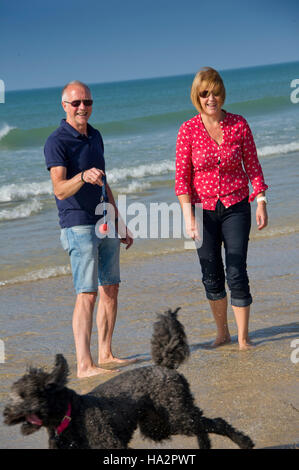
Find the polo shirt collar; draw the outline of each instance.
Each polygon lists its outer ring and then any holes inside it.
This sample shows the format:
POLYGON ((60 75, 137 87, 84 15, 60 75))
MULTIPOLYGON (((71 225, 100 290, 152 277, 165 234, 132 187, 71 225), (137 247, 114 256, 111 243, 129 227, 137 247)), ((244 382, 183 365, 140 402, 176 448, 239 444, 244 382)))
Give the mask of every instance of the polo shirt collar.
MULTIPOLYGON (((82 136, 82 134, 80 133, 72 126, 65 120, 67 119, 62 119, 60 125, 60 126, 74 137, 77 138, 81 138, 82 136)), ((87 122, 88 137, 91 137, 93 134, 93 128, 87 122)))

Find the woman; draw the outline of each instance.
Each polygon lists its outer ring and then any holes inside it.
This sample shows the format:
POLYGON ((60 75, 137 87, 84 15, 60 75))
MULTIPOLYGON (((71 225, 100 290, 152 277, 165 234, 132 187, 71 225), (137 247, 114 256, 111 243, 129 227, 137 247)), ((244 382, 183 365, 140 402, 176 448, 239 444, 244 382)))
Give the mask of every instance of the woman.
POLYGON ((203 217, 202 246, 197 250, 202 270, 202 279, 217 328, 217 337, 211 346, 215 347, 230 342, 230 335, 227 322, 227 299, 225 287, 225 277, 221 251, 222 241, 225 249, 226 278, 231 294, 231 302, 238 329, 238 341, 240 350, 250 349, 251 345, 248 334, 250 307, 252 300, 246 268, 247 251, 251 221, 250 202, 257 199, 256 219, 259 231, 267 226, 267 216, 265 191, 268 187, 265 183, 252 134, 247 122, 242 116, 229 113, 222 109, 225 99, 225 90, 223 82, 218 72, 211 68, 205 67, 195 75, 191 91, 191 99, 199 114, 181 125, 178 135, 176 151, 176 177, 175 190, 182 208, 188 235, 195 240, 199 238, 195 217, 194 205, 198 203, 202 203, 203 217), (248 177, 252 185, 253 191, 249 197, 248 177))

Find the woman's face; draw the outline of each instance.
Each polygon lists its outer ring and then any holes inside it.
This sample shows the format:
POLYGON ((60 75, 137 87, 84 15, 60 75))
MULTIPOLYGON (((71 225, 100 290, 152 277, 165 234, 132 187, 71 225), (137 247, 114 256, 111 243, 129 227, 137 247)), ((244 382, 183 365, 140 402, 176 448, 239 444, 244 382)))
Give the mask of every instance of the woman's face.
POLYGON ((221 112, 222 100, 220 94, 216 91, 212 92, 214 91, 203 90, 203 91, 199 93, 202 112, 210 116, 214 116, 218 114, 221 112))

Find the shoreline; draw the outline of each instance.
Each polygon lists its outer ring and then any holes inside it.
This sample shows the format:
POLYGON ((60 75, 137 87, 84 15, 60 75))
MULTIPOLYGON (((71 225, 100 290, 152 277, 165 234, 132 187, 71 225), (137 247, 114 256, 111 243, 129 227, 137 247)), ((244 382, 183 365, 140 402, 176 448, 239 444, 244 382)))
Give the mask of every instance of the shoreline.
MULTIPOLYGON (((127 253, 124 245, 121 244, 121 266, 130 266, 136 262, 140 263, 145 262, 154 257, 178 255, 188 252, 195 252, 193 240, 187 238, 179 239, 138 239, 136 239, 133 246, 127 253)), ((46 267, 40 265, 34 266, 33 270, 28 271, 20 269, 17 277, 13 277, 6 280, 0 280, 0 295, 3 288, 36 282, 65 277, 66 276, 71 276, 71 272, 68 255, 62 250, 61 246, 58 246, 55 258, 57 261, 63 259, 64 263, 46 267)), ((298 237, 299 232, 297 226, 290 229, 280 228, 276 226, 273 228, 268 228, 266 232, 259 232, 256 227, 251 228, 250 245, 262 243, 268 241, 269 244, 277 240, 283 242, 288 237, 298 237)))
MULTIPOLYGON (((256 346, 253 350, 240 352, 237 345, 236 328, 231 307, 228 314, 232 343, 211 351, 207 346, 215 337, 215 326, 204 295, 197 256, 194 250, 177 253, 122 265, 122 279, 119 296, 119 310, 113 341, 114 353, 123 357, 134 357, 140 360, 137 364, 122 368, 121 372, 150 364, 150 338, 156 313, 180 306, 179 318, 185 328, 191 351, 190 360, 178 369, 188 379, 197 404, 203 409, 205 415, 211 417, 221 416, 235 427, 248 434, 256 444, 256 448, 278 448, 299 447, 299 439, 296 423, 299 408, 296 364, 291 362, 292 341, 299 338, 299 325, 296 321, 299 308, 296 257, 298 250, 299 235, 291 235, 286 245, 283 240, 264 240, 249 245, 248 267, 252 294, 254 299, 250 322, 250 337, 256 346)), ((5 344, 5 363, 0 365, 2 389, 0 393, 0 448, 47 448, 46 432, 41 430, 32 436, 24 437, 20 435, 19 426, 7 427, 2 424, 2 411, 11 384, 24 373, 29 364, 40 367, 52 368, 55 354, 60 352, 64 354, 70 364, 70 377, 69 386, 79 393, 86 393, 100 383, 109 380, 109 376, 80 380, 75 377, 75 362, 71 320, 75 297, 70 275, 61 277, 2 287, 0 291, 1 299, 1 338, 5 344)), ((170 449, 198 448, 194 439, 180 436, 159 445, 142 440, 137 430, 130 444, 131 448, 170 449)), ((212 448, 236 448, 229 440, 218 436, 211 436, 212 448)), ((97 341, 94 322, 92 341, 92 353, 96 359, 97 341)))

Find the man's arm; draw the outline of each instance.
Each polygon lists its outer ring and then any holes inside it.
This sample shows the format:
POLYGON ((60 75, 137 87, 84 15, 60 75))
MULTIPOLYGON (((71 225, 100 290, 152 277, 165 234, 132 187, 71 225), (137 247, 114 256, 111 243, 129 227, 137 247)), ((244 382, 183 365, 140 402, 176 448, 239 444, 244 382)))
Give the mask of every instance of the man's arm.
POLYGON ((98 185, 103 187, 102 176, 104 173, 103 171, 96 168, 92 168, 84 171, 83 175, 84 181, 81 180, 82 171, 70 179, 66 179, 67 169, 62 166, 55 166, 50 168, 50 173, 53 186, 53 190, 55 195, 59 200, 63 200, 76 194, 79 190, 83 186, 85 182, 98 185))
POLYGON ((125 244, 127 250, 133 243, 133 237, 126 226, 125 225, 118 211, 113 194, 110 187, 108 183, 106 183, 106 189, 109 201, 113 206, 114 207, 115 215, 116 219, 118 219, 117 225, 118 229, 118 232, 121 238, 121 243, 125 244))

